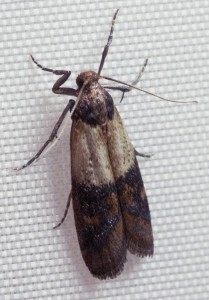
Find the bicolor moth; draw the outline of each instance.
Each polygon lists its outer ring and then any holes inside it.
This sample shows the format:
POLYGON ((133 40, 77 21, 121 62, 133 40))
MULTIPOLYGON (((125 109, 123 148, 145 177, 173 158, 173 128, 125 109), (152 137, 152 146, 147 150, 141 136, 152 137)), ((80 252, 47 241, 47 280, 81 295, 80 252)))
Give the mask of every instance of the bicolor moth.
POLYGON ((139 75, 132 85, 100 75, 112 40, 114 25, 118 9, 114 15, 108 40, 103 52, 98 72, 88 71, 83 72, 77 77, 76 81, 78 88, 61 87, 69 77, 72 71, 54 70, 42 66, 31 56, 34 63, 43 70, 62 76, 55 83, 52 89, 53 93, 74 96, 78 99, 70 100, 55 126, 49 138, 33 158, 17 170, 23 169, 36 161, 54 146, 63 130, 68 115, 72 120, 70 140, 71 158, 72 189, 69 196, 65 212, 61 221, 55 228, 62 224, 67 214, 72 197, 73 203, 74 215, 79 244, 83 258, 92 275, 100 279, 113 278, 120 274, 123 269, 126 259, 127 251, 142 257, 153 255, 153 238, 150 213, 148 202, 136 155, 147 156, 136 152, 129 138, 120 116, 107 89, 120 90, 123 94, 134 88, 168 101, 173 101, 154 94, 136 87, 136 86, 147 63, 146 61, 139 75), (99 79, 111 80, 123 84, 119 86, 99 84, 99 79))

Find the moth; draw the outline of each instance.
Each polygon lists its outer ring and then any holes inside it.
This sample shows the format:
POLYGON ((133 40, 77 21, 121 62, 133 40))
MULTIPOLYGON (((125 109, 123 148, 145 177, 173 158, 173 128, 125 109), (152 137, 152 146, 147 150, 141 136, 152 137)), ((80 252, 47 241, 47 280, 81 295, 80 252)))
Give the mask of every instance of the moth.
POLYGON ((118 9, 113 16, 110 32, 107 43, 104 48, 98 72, 86 71, 79 74, 76 80, 78 88, 61 87, 69 77, 72 71, 54 70, 43 67, 31 56, 34 63, 43 70, 61 76, 55 83, 52 89, 53 93, 77 97, 75 102, 71 98, 56 124, 49 138, 33 158, 17 170, 23 169, 36 161, 54 146, 63 130, 68 115, 72 120, 72 124, 70 137, 71 165, 72 188, 63 217, 55 229, 63 223, 68 211, 72 197, 75 222, 81 253, 85 263, 92 275, 100 279, 114 278, 122 272, 128 251, 140 257, 153 256, 154 246, 150 212, 147 198, 136 155, 147 156, 136 151, 129 138, 118 111, 114 104, 111 96, 106 90, 118 90, 122 92, 122 97, 133 88, 137 89, 165 100, 172 101, 135 87, 147 63, 147 59, 139 75, 132 85, 101 75, 102 70, 113 36, 114 25, 118 9), (99 79, 105 79, 117 82, 122 85, 101 85, 99 79))

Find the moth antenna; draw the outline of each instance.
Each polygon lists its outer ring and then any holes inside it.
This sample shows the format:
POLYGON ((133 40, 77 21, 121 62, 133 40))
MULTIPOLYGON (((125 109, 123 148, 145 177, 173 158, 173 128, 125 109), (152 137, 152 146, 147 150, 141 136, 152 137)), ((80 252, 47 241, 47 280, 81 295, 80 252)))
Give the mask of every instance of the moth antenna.
POLYGON ((173 100, 160 96, 156 94, 143 89, 137 87, 131 84, 126 83, 119 80, 114 79, 109 77, 104 76, 100 76, 100 79, 104 79, 119 83, 123 85, 125 85, 133 89, 135 89, 141 91, 145 93, 153 96, 160 99, 171 102, 182 103, 198 103, 198 101, 194 100, 190 101, 192 100, 186 101, 188 100, 173 100))
POLYGON ((98 75, 100 75, 102 69, 105 61, 105 59, 108 53, 109 47, 112 41, 113 37, 114 26, 116 17, 119 10, 120 9, 117 9, 113 17, 111 27, 110 32, 107 43, 104 48, 103 51, 101 60, 98 72, 98 75))

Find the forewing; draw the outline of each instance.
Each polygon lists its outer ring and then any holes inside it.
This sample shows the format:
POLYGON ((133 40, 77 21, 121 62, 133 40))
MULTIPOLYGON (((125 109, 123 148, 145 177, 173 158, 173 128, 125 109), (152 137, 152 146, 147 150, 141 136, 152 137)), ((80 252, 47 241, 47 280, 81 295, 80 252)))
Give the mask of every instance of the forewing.
POLYGON ((114 179, 113 175, 107 147, 107 140, 106 131, 99 126, 92 126, 80 120, 73 121, 71 132, 71 162, 72 184, 72 193, 75 222, 81 251, 85 262, 91 273, 96 277, 102 279, 114 277, 122 271, 126 256, 127 247, 124 232, 123 222, 114 179))
POLYGON ((153 240, 151 220, 148 202, 145 191, 143 182, 135 155, 135 151, 125 129, 117 109, 115 107, 113 120, 108 122, 108 143, 109 155, 115 180, 117 190, 118 198, 120 202, 124 223, 126 237, 129 251, 140 256, 148 256, 153 254, 153 240))

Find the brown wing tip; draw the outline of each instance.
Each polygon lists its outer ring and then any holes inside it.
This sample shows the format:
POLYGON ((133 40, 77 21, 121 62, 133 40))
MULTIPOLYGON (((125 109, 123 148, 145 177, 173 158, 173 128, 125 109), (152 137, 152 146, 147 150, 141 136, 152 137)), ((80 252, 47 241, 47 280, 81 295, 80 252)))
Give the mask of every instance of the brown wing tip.
POLYGON ((153 242, 150 246, 144 247, 143 247, 141 243, 138 244, 135 242, 128 241, 128 248, 129 252, 137 256, 142 257, 150 257, 154 255, 154 247, 153 242))
POLYGON ((112 269, 105 273, 98 272, 97 274, 96 272, 92 273, 91 269, 90 271, 94 277, 95 277, 102 280, 110 279, 114 279, 115 278, 121 274, 124 268, 124 264, 126 261, 126 256, 124 256, 118 265, 113 269, 112 269))

